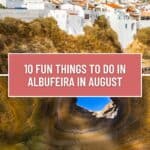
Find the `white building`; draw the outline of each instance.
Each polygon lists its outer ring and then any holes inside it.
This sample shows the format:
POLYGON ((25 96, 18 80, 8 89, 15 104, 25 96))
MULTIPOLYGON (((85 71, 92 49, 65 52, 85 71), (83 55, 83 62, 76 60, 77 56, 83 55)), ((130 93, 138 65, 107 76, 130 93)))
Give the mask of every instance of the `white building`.
POLYGON ((135 33, 136 35, 137 29, 137 22, 136 20, 131 18, 129 14, 127 13, 123 7, 117 4, 99 4, 96 8, 97 12, 99 9, 99 15, 104 15, 106 17, 109 22, 112 29, 117 33, 118 37, 118 39, 123 49, 127 47, 133 40, 135 33))
POLYGON ((48 16, 49 17, 51 16, 52 17, 57 21, 58 25, 61 29, 65 31, 69 34, 76 35, 83 34, 83 29, 84 21, 83 23, 84 17, 84 9, 83 11, 82 7, 76 5, 68 4, 62 4, 60 8, 61 9, 57 9, 51 10, 49 11, 48 16))
POLYGON ((41 10, 45 9, 45 4, 43 0, 24 0, 24 5, 25 5, 27 9, 33 10, 38 9, 43 9, 41 10))
POLYGON ((66 4, 62 4, 60 7, 61 10, 65 10, 71 13, 71 12, 74 13, 75 13, 79 16, 83 18, 84 18, 84 11, 82 7, 80 6, 67 3, 66 4))
POLYGON ((52 17, 56 20, 58 25, 62 30, 66 31, 67 27, 67 18, 68 16, 67 11, 58 9, 54 9, 56 10, 50 10, 48 14, 48 17, 52 17))
POLYGON ((133 40, 133 38, 137 31, 137 21, 133 19, 131 19, 129 15, 126 13, 120 10, 115 10, 117 11, 107 14, 108 19, 113 30, 117 33, 119 42, 120 42, 123 49, 127 47, 133 40))

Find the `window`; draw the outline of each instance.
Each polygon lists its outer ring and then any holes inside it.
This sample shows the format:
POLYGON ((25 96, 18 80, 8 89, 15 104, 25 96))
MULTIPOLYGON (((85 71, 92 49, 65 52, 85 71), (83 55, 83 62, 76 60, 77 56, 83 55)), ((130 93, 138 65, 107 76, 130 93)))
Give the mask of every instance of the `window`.
POLYGON ((85 19, 89 19, 89 14, 85 14, 85 19))
POLYGON ((132 23, 131 26, 131 30, 134 30, 134 25, 136 24, 132 23))

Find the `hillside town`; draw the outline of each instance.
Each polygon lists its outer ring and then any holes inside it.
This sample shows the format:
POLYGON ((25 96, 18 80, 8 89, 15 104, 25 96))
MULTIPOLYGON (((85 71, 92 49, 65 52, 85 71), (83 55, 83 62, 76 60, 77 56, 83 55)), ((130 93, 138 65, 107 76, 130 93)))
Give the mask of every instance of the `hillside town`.
POLYGON ((150 27, 150 2, 146 1, 136 0, 50 0, 52 1, 44 0, 0 0, 1 7, 0 12, 0 19, 7 17, 11 17, 24 20, 28 22, 40 17, 53 17, 57 21, 58 25, 61 29, 65 31, 69 34, 76 35, 84 34, 84 27, 88 25, 92 26, 97 17, 103 15, 107 18, 113 30, 117 33, 119 42, 124 50, 133 40, 135 34, 136 35, 137 30, 146 27, 150 27))

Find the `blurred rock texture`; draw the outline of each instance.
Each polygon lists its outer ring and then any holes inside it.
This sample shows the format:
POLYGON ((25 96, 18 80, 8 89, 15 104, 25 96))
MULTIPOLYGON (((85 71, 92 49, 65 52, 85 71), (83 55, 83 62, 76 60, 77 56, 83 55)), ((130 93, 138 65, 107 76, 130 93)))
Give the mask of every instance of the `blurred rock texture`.
POLYGON ((150 81, 150 77, 143 77, 143 98, 112 98, 112 101, 102 114, 98 117, 92 113, 76 105, 76 98, 7 98, 7 77, 1 77, 0 80, 0 150, 69 150, 136 150, 150 150, 150 94, 149 89, 150 81), (112 111, 114 112, 117 110, 115 117, 108 117, 112 111))

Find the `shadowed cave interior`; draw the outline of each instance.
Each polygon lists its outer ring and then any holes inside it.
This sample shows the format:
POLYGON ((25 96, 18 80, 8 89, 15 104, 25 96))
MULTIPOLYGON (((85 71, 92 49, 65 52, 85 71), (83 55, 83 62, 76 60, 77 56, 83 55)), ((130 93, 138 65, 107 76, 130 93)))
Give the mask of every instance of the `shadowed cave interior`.
POLYGON ((150 79, 149 77, 143 77, 143 96, 140 98, 111 98, 111 101, 105 105, 103 109, 99 111, 90 111, 81 107, 77 105, 77 98, 7 98, 7 77, 1 77, 0 80, 0 149, 3 150, 72 150, 112 150, 149 150, 150 148, 150 95, 149 91, 150 79))

